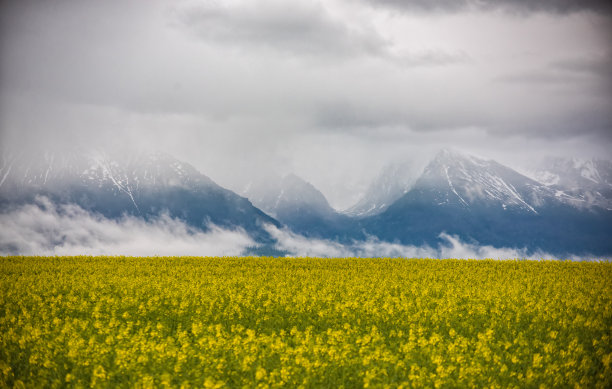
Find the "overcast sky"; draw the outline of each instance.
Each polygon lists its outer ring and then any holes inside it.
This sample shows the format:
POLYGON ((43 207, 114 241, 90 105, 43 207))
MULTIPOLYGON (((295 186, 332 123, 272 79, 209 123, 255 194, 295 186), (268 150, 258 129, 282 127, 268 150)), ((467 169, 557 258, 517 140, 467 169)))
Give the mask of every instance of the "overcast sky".
POLYGON ((458 0, 194 1, 116 1, 14 0, 0 2, 0 139, 4 148, 20 148, 29 145, 64 148, 83 147, 120 147, 164 150, 190 163, 222 185, 237 190, 260 172, 295 173, 319 187, 337 209, 348 207, 385 163, 412 156, 422 159, 441 147, 451 146, 517 166, 545 154, 609 157, 612 144, 612 9, 610 1, 568 0, 458 0))

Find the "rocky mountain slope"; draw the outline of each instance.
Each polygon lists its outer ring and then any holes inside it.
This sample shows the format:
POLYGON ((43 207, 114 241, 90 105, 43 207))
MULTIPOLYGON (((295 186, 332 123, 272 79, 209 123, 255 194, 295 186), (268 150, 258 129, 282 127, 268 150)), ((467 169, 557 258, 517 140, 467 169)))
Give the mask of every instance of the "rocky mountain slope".
POLYGON ((164 213, 184 221, 190 225, 206 230, 210 223, 225 228, 241 228, 260 239, 267 239, 267 234, 262 226, 267 223, 275 225, 279 223, 251 204, 247 199, 219 186, 192 166, 168 155, 159 152, 124 155, 115 155, 99 152, 74 152, 70 153, 42 153, 35 157, 3 156, 0 169, 0 206, 4 208, 33 201, 36 196, 44 196, 58 203, 74 203, 87 210, 111 218, 116 218, 125 215, 148 218, 164 213))

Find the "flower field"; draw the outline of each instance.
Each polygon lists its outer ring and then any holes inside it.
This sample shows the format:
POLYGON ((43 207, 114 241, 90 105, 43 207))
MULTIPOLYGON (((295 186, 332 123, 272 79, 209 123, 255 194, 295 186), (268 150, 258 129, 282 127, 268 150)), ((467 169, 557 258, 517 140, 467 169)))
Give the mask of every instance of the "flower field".
POLYGON ((380 387, 612 387, 612 263, 377 259, 183 258, 66 257, 62 258, 0 257, 0 387, 200 387, 213 388, 268 387, 343 388, 380 387))

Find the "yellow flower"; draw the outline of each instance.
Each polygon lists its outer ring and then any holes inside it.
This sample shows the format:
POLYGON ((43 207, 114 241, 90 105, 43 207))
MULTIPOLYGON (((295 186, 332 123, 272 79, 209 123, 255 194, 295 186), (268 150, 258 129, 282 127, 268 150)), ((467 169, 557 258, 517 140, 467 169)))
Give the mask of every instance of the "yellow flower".
POLYGON ((259 381, 266 377, 266 371, 263 367, 259 367, 256 371, 255 377, 257 381, 259 381))

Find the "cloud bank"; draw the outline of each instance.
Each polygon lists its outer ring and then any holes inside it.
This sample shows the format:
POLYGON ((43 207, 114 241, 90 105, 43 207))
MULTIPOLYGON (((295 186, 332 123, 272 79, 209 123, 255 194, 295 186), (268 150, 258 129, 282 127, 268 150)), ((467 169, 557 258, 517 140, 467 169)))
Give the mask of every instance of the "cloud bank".
POLYGON ((133 217, 124 217, 119 220, 112 220, 90 213, 75 205, 55 205, 45 198, 38 198, 36 203, 25 205, 0 215, 0 255, 129 255, 138 256, 169 255, 217 256, 240 255, 247 248, 255 245, 254 241, 243 231, 231 231, 212 226, 207 233, 190 227, 180 221, 163 215, 149 222, 133 217))
MULTIPOLYGON (((107 219, 100 215, 88 212, 76 205, 67 204, 59 205, 54 204, 44 197, 38 197, 35 203, 24 205, 0 214, 0 255, 119 255, 142 256, 231 256, 248 255, 249 249, 261 246, 242 230, 226 230, 212 225, 207 232, 191 227, 180 221, 163 214, 150 221, 127 216, 117 220, 107 219)), ((459 238, 444 233, 440 235, 441 242, 437 247, 405 245, 381 241, 375 238, 344 244, 332 240, 309 238, 283 228, 267 225, 266 230, 275 239, 274 249, 293 257, 375 257, 497 259, 557 259, 552 255, 542 252, 529 254, 526 249, 502 248, 463 242, 459 238)), ((593 260, 585 257, 558 258, 558 259, 593 260)))
MULTIPOLYGON (((291 256, 304 257, 392 257, 415 258, 433 258, 446 259, 450 258, 469 259, 557 259, 552 255, 542 252, 530 254, 525 249, 501 248, 485 245, 483 246, 471 243, 462 242, 458 237, 442 233, 440 237, 442 242, 437 247, 404 245, 396 243, 384 242, 374 238, 363 241, 356 241, 351 244, 343 244, 329 240, 308 238, 294 233, 286 229, 279 229, 270 225, 266 229, 278 241, 277 248, 289 252, 291 256)), ((584 258, 573 257, 566 259, 581 260, 584 258)))

